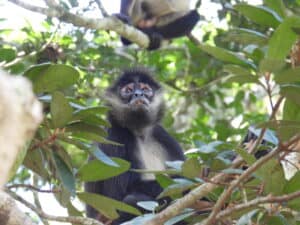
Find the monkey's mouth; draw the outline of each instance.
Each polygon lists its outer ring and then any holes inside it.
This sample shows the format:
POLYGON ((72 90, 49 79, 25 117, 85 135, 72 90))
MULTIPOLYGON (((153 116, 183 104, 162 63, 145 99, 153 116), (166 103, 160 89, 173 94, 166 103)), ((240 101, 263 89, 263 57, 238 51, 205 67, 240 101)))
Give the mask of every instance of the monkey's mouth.
POLYGON ((147 108, 149 104, 149 103, 146 99, 142 98, 134 98, 136 99, 132 99, 129 104, 130 104, 130 106, 137 108, 147 108))

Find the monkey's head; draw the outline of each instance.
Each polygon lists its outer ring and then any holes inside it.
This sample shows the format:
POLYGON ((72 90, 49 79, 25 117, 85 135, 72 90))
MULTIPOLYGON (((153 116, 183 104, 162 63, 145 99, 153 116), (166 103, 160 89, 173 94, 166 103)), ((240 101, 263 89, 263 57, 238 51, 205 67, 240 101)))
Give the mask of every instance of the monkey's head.
POLYGON ((163 113, 163 103, 162 88, 152 77, 148 70, 141 68, 125 70, 112 86, 106 91, 106 100, 111 108, 110 115, 114 121, 118 122, 122 126, 133 130, 147 127, 152 125, 159 121, 163 113))

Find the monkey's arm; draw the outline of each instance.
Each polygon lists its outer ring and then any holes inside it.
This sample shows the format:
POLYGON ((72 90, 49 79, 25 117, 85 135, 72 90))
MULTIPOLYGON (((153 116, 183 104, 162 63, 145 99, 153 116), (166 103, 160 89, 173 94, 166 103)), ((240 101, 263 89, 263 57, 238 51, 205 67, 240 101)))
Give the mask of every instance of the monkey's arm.
MULTIPOLYGON (((122 201, 127 192, 127 188, 129 179, 128 172, 127 172, 120 175, 106 180, 93 182, 87 182, 85 185, 85 191, 100 194, 117 200, 122 201)), ((109 145, 99 144, 99 148, 109 156, 112 157, 118 157, 122 158, 126 160, 126 150, 124 146, 109 145)), ((123 138, 127 138, 124 132, 122 139, 122 133, 123 131, 119 129, 119 130, 113 127, 108 130, 108 139, 120 143, 124 143, 123 138)), ((87 206, 87 217, 98 218, 99 213, 91 207, 87 206)))
POLYGON ((120 9, 120 13, 128 16, 128 10, 131 5, 133 1, 134 0, 121 0, 120 9))
MULTIPOLYGON (((121 201, 125 195, 128 181, 126 174, 126 173, 106 180, 93 182, 89 182, 85 183, 85 191, 102 195, 121 201)), ((120 153, 122 154, 123 150, 120 146, 116 147, 117 146, 110 146, 100 145, 100 149, 110 156, 117 157, 121 157, 120 153)), ((90 217, 95 218, 99 218, 99 212, 95 210, 91 207, 87 205, 87 216, 90 217)), ((102 171, 97 171, 100 172, 102 171)))

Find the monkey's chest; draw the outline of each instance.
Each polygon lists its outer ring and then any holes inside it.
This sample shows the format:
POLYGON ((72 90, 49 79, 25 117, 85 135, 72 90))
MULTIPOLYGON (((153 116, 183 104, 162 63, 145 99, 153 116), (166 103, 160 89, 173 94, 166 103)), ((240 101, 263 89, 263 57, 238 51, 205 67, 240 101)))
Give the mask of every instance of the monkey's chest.
MULTIPOLYGON (((169 160, 168 158, 167 151, 159 143, 152 139, 145 140, 139 139, 137 141, 137 158, 139 162, 140 168, 141 169, 152 170, 156 171, 157 170, 162 170, 166 169, 165 162, 169 160)), ((142 179, 145 180, 154 180, 155 178, 154 174, 150 173, 146 173, 142 174, 142 179)))

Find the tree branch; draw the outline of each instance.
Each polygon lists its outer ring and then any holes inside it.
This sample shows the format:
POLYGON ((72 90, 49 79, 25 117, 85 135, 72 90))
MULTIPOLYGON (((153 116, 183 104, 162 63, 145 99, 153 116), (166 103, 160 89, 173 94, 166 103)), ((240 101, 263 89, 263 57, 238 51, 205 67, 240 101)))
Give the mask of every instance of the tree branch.
POLYGON ((217 214, 216 219, 218 220, 228 216, 238 211, 239 211, 257 206, 261 204, 270 203, 281 203, 289 201, 300 197, 300 191, 299 191, 288 194, 276 197, 270 196, 258 198, 252 200, 242 204, 236 205, 225 210, 217 214))
POLYGON ((124 23, 115 17, 113 16, 101 19, 86 18, 82 16, 73 14, 67 11, 63 8, 59 6, 48 8, 38 7, 24 2, 20 0, 7 0, 25 9, 43 14, 49 17, 57 18, 61 21, 69 23, 79 27, 83 27, 98 30, 112 30, 136 44, 143 48, 147 48, 149 44, 149 39, 147 35, 135 28, 124 23))
POLYGON ((276 147, 278 148, 274 150, 265 156, 261 158, 253 164, 242 174, 236 179, 232 181, 230 185, 221 195, 218 199, 218 200, 208 218, 202 222, 201 224, 206 225, 214 224, 217 215, 224 205, 226 201, 231 194, 233 190, 239 186, 242 182, 250 176, 266 162, 272 158, 276 155, 281 151, 281 147, 276 147))
MULTIPOLYGON (((238 178, 232 181, 230 186, 221 195, 213 208, 213 209, 208 218, 201 223, 201 224, 205 225, 209 225, 214 223, 216 215, 217 215, 220 210, 221 210, 227 199, 231 194, 234 189, 239 185, 253 173, 262 166, 265 162, 269 160, 274 156, 278 154, 282 149, 286 148, 286 146, 282 146, 279 142, 279 146, 268 154, 258 160, 253 164, 238 178)), ((261 142, 263 138, 263 136, 266 130, 264 127, 255 143, 249 151, 252 154, 256 152, 256 150, 261 142)), ((282 95, 278 100, 275 107, 274 108, 270 117, 270 121, 274 119, 276 114, 283 99, 282 95)), ((293 139, 287 145, 289 146, 294 142, 293 139)))
POLYGON ((40 209, 37 208, 32 204, 28 202, 19 196, 15 194, 15 193, 8 190, 7 191, 12 197, 26 206, 36 213, 42 218, 53 221, 62 222, 67 222, 72 224, 91 225, 103 225, 103 223, 91 218, 87 218, 75 216, 70 216, 66 217, 60 216, 55 216, 47 214, 40 209))
POLYGON ((18 208, 15 201, 8 195, 2 191, 0 191, 0 221, 1 225, 38 225, 35 223, 25 214, 18 208))
POLYGON ((42 107, 33 93, 31 83, 26 78, 19 76, 10 76, 0 69, 0 147, 0 156, 1 160, 0 169, 0 189, 14 173, 22 162, 27 150, 26 146, 34 134, 35 131, 42 119, 42 107))

